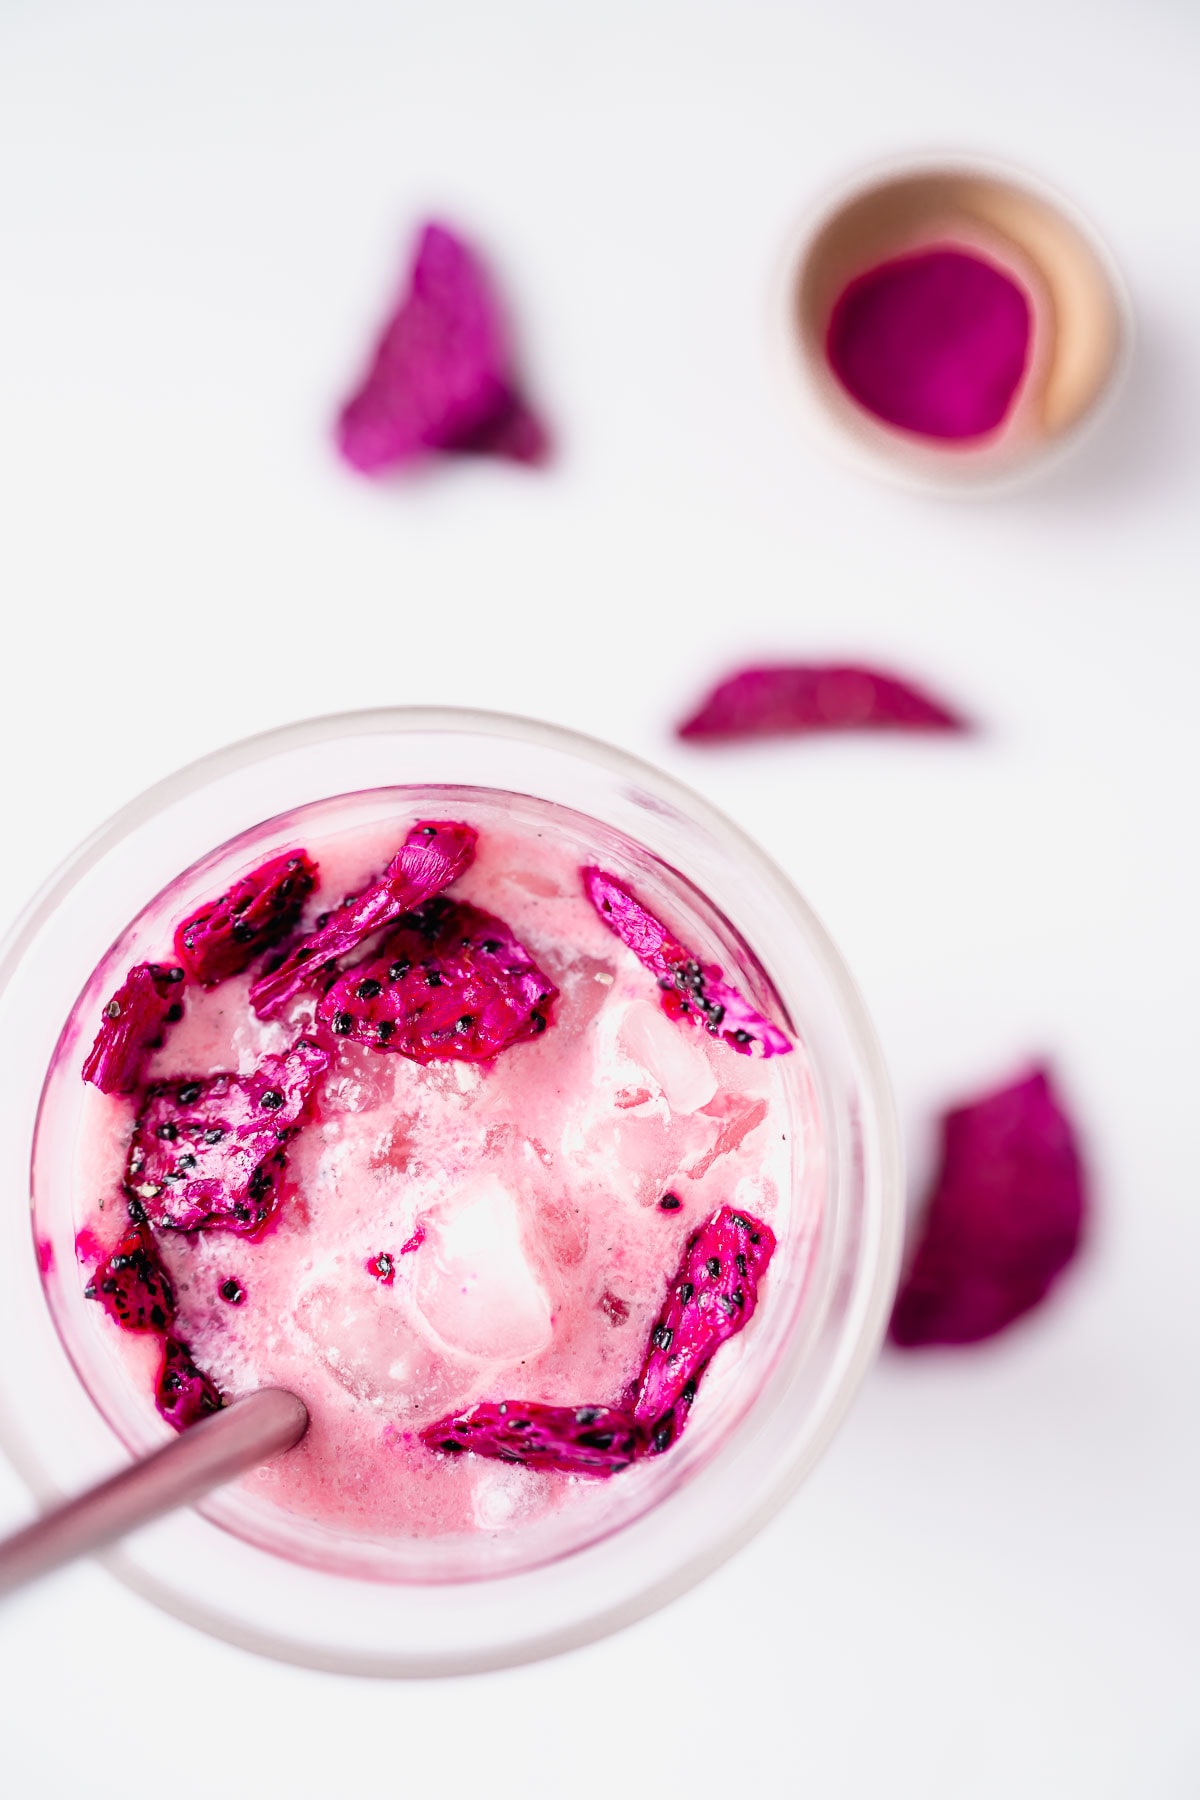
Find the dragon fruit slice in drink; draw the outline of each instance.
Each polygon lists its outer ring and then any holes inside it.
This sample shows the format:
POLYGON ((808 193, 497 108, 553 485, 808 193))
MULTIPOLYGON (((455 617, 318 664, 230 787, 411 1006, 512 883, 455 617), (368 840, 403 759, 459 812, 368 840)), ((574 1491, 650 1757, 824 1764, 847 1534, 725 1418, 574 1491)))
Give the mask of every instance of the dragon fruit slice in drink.
POLYGON ((98 1265, 85 1290, 85 1296, 97 1300, 112 1319, 124 1330, 135 1332, 166 1332, 174 1321, 176 1301, 173 1286, 159 1258, 156 1246, 145 1222, 130 1225, 113 1252, 98 1265))
POLYGON ((209 1376, 197 1367, 187 1346, 173 1337, 166 1337, 156 1387, 156 1406, 163 1418, 177 1430, 182 1430, 220 1409, 224 1405, 219 1391, 209 1376))
POLYGON ((451 1455, 468 1451, 480 1456, 519 1463, 534 1469, 607 1477, 630 1465, 639 1451, 639 1433, 628 1411, 605 1406, 560 1406, 524 1401, 481 1402, 465 1414, 452 1415, 426 1427, 419 1436, 426 1447, 451 1455))
POLYGON ((297 992, 310 985, 324 985, 337 971, 338 959, 350 953, 372 933, 435 896, 463 874, 474 858, 477 835, 473 828, 460 822, 421 820, 413 826, 381 877, 370 882, 362 893, 347 898, 314 931, 284 955, 253 984, 250 998, 255 1011, 262 1018, 274 1017, 297 992))
POLYGON ((772 1257, 777 1240, 767 1224, 724 1205, 690 1239, 653 1332, 645 1361, 634 1388, 632 1414, 653 1452, 665 1451, 682 1431, 702 1375, 718 1347, 745 1327, 756 1309, 759 1283, 772 1257))
POLYGON ((132 967, 123 982, 104 1007, 100 1029, 82 1068, 82 1078, 107 1094, 132 1093, 138 1085, 145 1056, 163 1044, 167 1026, 181 1018, 184 969, 145 962, 132 967))
POLYGON ((317 1018, 336 1036, 401 1054, 422 1063, 438 1060, 489 1061, 514 1044, 536 1038, 546 1030, 557 990, 501 920, 467 903, 438 898, 407 917, 388 936, 379 956, 345 972, 320 1000, 317 1018))
POLYGON ((585 891, 601 919, 657 979, 664 1009, 671 1016, 697 1023, 742 1054, 753 1054, 756 1044, 762 1057, 789 1053, 793 1046, 783 1031, 763 1016, 725 979, 718 965, 702 965, 685 946, 678 942, 663 923, 638 900, 634 892, 616 878, 594 866, 581 869, 585 891))
POLYGON ((126 1179, 127 1191, 154 1227, 183 1230, 222 1227, 245 1236, 259 1231, 279 1205, 281 1180, 286 1164, 284 1147, 303 1122, 318 1081, 329 1064, 328 1051, 301 1038, 285 1055, 267 1055, 248 1075, 222 1073, 204 1078, 179 1077, 150 1086, 133 1134, 126 1179))
POLYGON ((195 911, 175 930, 174 952, 191 978, 208 987, 244 970, 260 954, 278 943, 296 927, 306 898, 315 884, 317 868, 303 849, 275 856, 238 881, 224 894, 195 911))

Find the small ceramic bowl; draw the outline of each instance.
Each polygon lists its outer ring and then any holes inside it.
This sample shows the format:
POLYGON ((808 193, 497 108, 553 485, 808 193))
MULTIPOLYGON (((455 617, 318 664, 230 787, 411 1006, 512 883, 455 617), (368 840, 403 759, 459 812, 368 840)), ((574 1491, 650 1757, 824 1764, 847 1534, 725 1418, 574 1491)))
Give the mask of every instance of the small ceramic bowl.
POLYGON ((787 258, 779 313, 787 361, 799 375, 810 421, 860 466, 911 485, 948 493, 1007 487, 1056 461, 1094 426, 1111 401, 1128 362, 1132 341, 1132 316, 1124 284, 1107 249, 1076 209, 1039 182, 997 165, 961 157, 888 166, 853 180, 819 208, 787 258), (980 438, 938 439, 890 425, 857 401, 834 373, 826 347, 836 302, 853 280, 883 264, 927 249, 952 247, 979 255, 1012 277, 1031 301, 1032 325, 1027 365, 1010 407, 1000 425, 980 438))

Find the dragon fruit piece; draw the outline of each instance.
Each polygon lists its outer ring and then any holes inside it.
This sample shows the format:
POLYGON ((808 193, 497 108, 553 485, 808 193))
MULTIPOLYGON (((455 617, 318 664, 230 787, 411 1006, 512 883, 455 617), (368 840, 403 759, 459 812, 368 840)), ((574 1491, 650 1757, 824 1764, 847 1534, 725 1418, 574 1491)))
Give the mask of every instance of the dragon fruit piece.
POLYGON ((178 1077, 148 1087, 132 1141, 126 1178, 126 1189, 154 1227, 189 1231, 221 1226, 243 1236, 258 1232, 278 1207, 285 1161, 284 1146, 302 1124, 318 1080, 329 1064, 329 1052, 302 1038, 283 1055, 266 1055, 248 1075, 221 1073, 205 1078, 178 1077))
POLYGON ((784 1032, 761 1014, 726 980, 717 964, 701 964, 636 897, 631 890, 614 877, 594 866, 580 870, 587 895, 600 918, 658 980, 663 1008, 672 1017, 698 1023, 742 1054, 753 1054, 756 1043, 763 1057, 790 1053, 793 1046, 784 1032))
POLYGON ((175 1317, 175 1296, 173 1286, 159 1258, 156 1246, 148 1227, 139 1222, 126 1231, 113 1253, 99 1264, 85 1290, 85 1296, 99 1301, 109 1316, 123 1329, 134 1332, 167 1332, 175 1317))
POLYGON ((607 1477, 630 1465, 641 1446, 636 1425, 627 1411, 605 1406, 562 1406, 522 1401, 481 1402, 465 1414, 448 1416, 424 1428, 420 1435, 425 1446, 451 1455, 467 1451, 485 1457, 519 1463, 534 1469, 607 1477))
POLYGON ((437 450, 496 454, 527 462, 540 461, 547 445, 544 432, 516 390, 511 373, 511 355, 500 311, 481 261, 465 243, 443 225, 426 224, 418 242, 408 290, 383 331, 362 383, 340 413, 336 434, 343 459, 361 473, 376 474, 437 450))
POLYGON ((488 1062, 513 1045, 544 1033, 557 990, 501 920, 469 904, 441 897, 408 916, 387 937, 380 956, 349 969, 322 995, 317 1018, 336 1036, 400 1054, 422 1063, 438 1060, 488 1062))
POLYGON ((175 930, 174 951, 190 977, 207 987, 243 971, 260 953, 273 946, 295 928, 306 898, 315 884, 317 868, 303 849, 273 858, 234 884, 226 893, 193 913, 175 930))
POLYGON ((743 669, 720 683, 691 717, 678 727, 677 735, 688 740, 729 740, 843 730, 963 731, 969 728, 962 716, 907 682, 870 668, 845 665, 781 665, 743 669))
POLYGON ((166 1337, 156 1387, 156 1406, 163 1418, 177 1430, 181 1431, 197 1422, 202 1418, 221 1409, 224 1401, 211 1378, 197 1367, 186 1345, 172 1337, 166 1337))
POLYGON ((633 1391, 633 1417, 654 1453, 664 1451, 682 1431, 701 1376, 719 1345, 742 1330, 756 1310, 759 1283, 775 1250, 776 1240, 767 1224, 724 1205, 691 1237, 651 1337, 650 1346, 633 1391))
POLYGON ((943 1119, 942 1159, 913 1261, 902 1284, 890 1325, 891 1341, 905 1349, 935 1343, 966 1344, 993 1336, 1040 1303, 1076 1254, 1082 1237, 1086 1213, 1085 1179, 1074 1130, 1044 1070, 1036 1069, 1017 1081, 947 1113, 943 1119))
POLYGON ((81 1071, 83 1080, 96 1086, 104 1093, 129 1093, 137 1088, 145 1055, 163 1045, 166 1027, 182 1017, 181 985, 185 970, 145 962, 132 967, 122 985, 104 1006, 101 1027, 81 1071))
POLYGON ((478 834, 470 826, 457 822, 420 820, 413 826, 381 877, 371 881, 361 894, 347 897, 314 931, 286 953, 253 984, 249 998, 259 1018, 272 1018, 298 991, 312 983, 324 983, 337 972, 337 959, 349 953, 374 931, 424 903, 461 876, 473 861, 478 834))

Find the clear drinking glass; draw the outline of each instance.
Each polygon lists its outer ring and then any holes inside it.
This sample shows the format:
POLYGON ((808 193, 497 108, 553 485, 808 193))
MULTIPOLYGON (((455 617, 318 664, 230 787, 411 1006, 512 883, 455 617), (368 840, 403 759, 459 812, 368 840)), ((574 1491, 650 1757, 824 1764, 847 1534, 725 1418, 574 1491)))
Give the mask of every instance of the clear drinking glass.
POLYGON ((692 1432, 624 1489, 610 1482, 602 1503, 567 1509, 532 1554, 452 1567, 316 1540, 302 1522, 255 1503, 252 1484, 237 1485, 139 1535, 103 1558, 116 1575, 166 1609, 217 1635, 280 1658, 347 1672, 417 1676, 463 1672, 522 1662, 580 1644, 637 1619, 691 1585, 736 1549, 778 1508, 822 1453, 874 1355, 893 1299, 902 1223, 901 1159, 886 1071, 860 998, 832 943, 791 884, 733 824, 676 781, 607 745, 534 721, 473 711, 397 709, 318 718, 255 737, 208 756, 146 791, 88 840, 34 899, 0 951, 0 1041, 9 1046, 0 1150, 10 1203, 0 1216, 0 1442, 43 1502, 71 1493, 153 1444, 163 1428, 130 1402, 71 1323, 78 1276, 70 1252, 69 1161, 58 1138, 51 1067, 59 1035, 88 977, 145 903, 183 870, 237 834, 310 802, 384 787, 460 787, 526 795, 585 815, 643 847, 703 896, 734 979, 759 995, 772 989, 809 1061, 821 1152, 803 1176, 822 1185, 818 1242, 790 1265, 786 1234, 736 1387, 736 1408, 710 1429, 692 1432), (39 1111, 36 1230, 17 1196, 35 1190, 31 1161, 39 1111), (55 1246, 44 1288, 37 1244, 55 1246))

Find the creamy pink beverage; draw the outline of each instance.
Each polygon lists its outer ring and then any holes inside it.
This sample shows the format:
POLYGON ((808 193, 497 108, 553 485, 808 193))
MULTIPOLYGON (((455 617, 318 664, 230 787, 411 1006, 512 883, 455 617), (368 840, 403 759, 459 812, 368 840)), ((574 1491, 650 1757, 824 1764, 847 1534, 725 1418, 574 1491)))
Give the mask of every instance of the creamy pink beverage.
POLYGON ((262 1542, 272 1508, 311 1529, 300 1554, 337 1565, 339 1543, 512 1541, 577 1508, 593 1523, 663 1466, 720 1439, 749 1403, 804 1284, 820 1221, 821 1155, 808 1063, 747 948, 697 893, 639 847, 585 817, 519 795, 391 788, 320 802, 225 845, 154 899, 92 977, 65 1031, 43 1104, 34 1177, 57 1182, 66 1169, 74 1204, 74 1269, 55 1237, 48 1291, 61 1331, 98 1404, 128 1437, 133 1416, 190 1418, 163 1405, 164 1342, 179 1345, 213 1404, 276 1383, 302 1395, 312 1420, 303 1443, 245 1481, 262 1542), (302 851, 316 868, 314 885, 290 890, 276 942, 245 928, 248 965, 207 985, 191 971, 172 981, 177 928, 270 859, 302 851), (411 907, 393 910, 332 957, 320 952, 272 999, 270 964, 339 924, 429 820, 460 824, 472 842, 459 873, 411 907), (162 1015, 122 1092, 79 1080, 105 1007, 140 958, 162 970, 162 1015), (205 1179, 207 1123, 214 1169, 230 1169, 227 1094, 212 1078, 284 1069, 308 1045, 301 1099, 282 1081, 245 1090, 283 1124, 265 1158, 260 1118, 247 1157, 261 1164, 232 1209, 205 1179), (170 1296, 165 1315, 122 1319, 98 1290, 131 1228, 149 1242, 170 1296), (518 1416, 521 1404, 560 1410, 575 1449, 538 1454, 540 1423, 518 1416), (607 893, 636 897, 615 923, 607 893), (713 1229, 730 1254, 704 1256, 713 1229))

